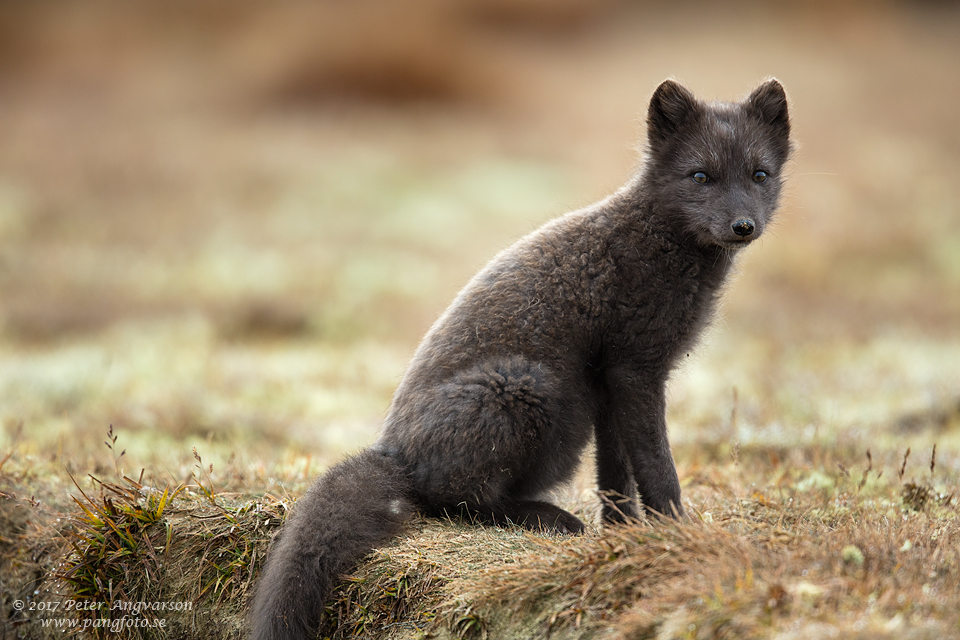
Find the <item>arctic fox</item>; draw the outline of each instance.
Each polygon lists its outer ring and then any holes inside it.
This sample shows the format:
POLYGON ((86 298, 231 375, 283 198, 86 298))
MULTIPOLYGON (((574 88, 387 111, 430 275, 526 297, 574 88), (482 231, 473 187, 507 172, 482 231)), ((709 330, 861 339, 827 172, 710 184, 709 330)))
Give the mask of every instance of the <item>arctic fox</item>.
POLYGON ((787 100, 780 82, 768 79, 741 103, 703 103, 675 81, 667 80, 657 88, 648 106, 646 158, 637 174, 621 190, 593 205, 554 220, 499 254, 464 288, 424 338, 396 392, 377 442, 323 474, 298 502, 270 552, 252 604, 252 627, 255 640, 303 640, 316 631, 324 604, 340 574, 351 569, 363 555, 397 535, 413 512, 462 515, 493 524, 512 523, 536 530, 579 533, 585 526, 576 516, 539 498, 571 476, 591 435, 595 438, 598 489, 622 500, 605 500, 601 515, 608 524, 640 517, 641 511, 675 517, 683 514, 680 485, 668 442, 665 418, 665 385, 674 362, 691 347, 711 316, 718 294, 739 250, 761 237, 777 207, 791 144, 787 100))

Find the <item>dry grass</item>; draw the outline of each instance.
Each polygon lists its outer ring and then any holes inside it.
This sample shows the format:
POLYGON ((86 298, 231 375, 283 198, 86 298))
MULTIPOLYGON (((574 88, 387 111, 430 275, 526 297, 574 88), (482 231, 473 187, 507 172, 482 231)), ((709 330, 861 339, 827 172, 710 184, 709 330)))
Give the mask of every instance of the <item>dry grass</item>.
MULTIPOLYGON (((195 602, 197 609, 148 637, 241 637, 246 596, 267 541, 287 506, 323 467, 371 440, 416 341, 464 281, 500 247, 544 220, 616 189, 636 162, 637 115, 659 80, 674 75, 704 96, 736 97, 769 73, 789 87, 799 148, 781 221, 745 258, 716 325, 671 382, 669 422, 692 522, 646 525, 547 541, 524 533, 425 520, 359 568, 329 604, 327 635, 391 638, 443 637, 808 638, 960 638, 956 551, 960 456, 960 190, 957 10, 941 3, 678 7, 592 0, 464 2, 370 0, 264 7, 210 1, 148 6, 103 1, 63 6, 9 2, 0 7, 0 373, 0 636, 42 637, 41 617, 14 612, 12 600, 160 598, 195 602)), ((588 468, 556 498, 591 520, 597 507, 588 468)))
POLYGON ((957 600, 960 589, 959 521, 957 485, 932 482, 937 475, 934 463, 923 480, 907 484, 900 472, 906 464, 878 470, 867 457, 853 473, 835 452, 803 452, 807 457, 822 456, 832 469, 777 469, 774 450, 759 449, 693 478, 687 488, 695 516, 685 523, 645 523, 593 533, 582 538, 544 539, 520 531, 484 530, 466 532, 462 526, 425 524, 393 546, 377 552, 340 590, 335 609, 340 630, 407 628, 405 637, 416 637, 418 631, 452 637, 774 638, 781 637, 946 638, 960 634, 957 600), (739 486, 752 479, 748 496, 739 486))
MULTIPOLYGON (((956 481, 956 454, 904 452, 897 460, 848 447, 784 449, 757 445, 723 455, 707 466, 683 466, 690 452, 678 451, 691 519, 681 523, 654 522, 592 532, 582 537, 542 538, 518 529, 483 528, 460 523, 418 519, 397 542, 372 554, 341 586, 328 604, 324 636, 396 638, 444 637, 673 638, 779 638, 798 637, 943 638, 960 636, 960 488, 956 481)), ((51 517, 58 512, 38 502, 6 507, 4 540, 20 539, 4 556, 9 593, 36 605, 74 599, 103 605, 99 611, 80 613, 76 619, 109 622, 125 614, 112 608, 115 602, 191 602, 192 612, 164 613, 165 631, 129 637, 241 637, 246 601, 270 538, 290 505, 269 496, 249 501, 216 492, 210 468, 197 459, 193 486, 160 490, 128 478, 98 483, 99 493, 84 491, 76 498, 81 508, 64 523, 51 517), (19 508, 20 526, 9 516, 19 508)), ((7 624, 31 624, 33 638, 58 635, 41 624, 55 615, 36 611, 31 616, 12 615, 7 624)), ((159 620, 162 615, 148 611, 140 617, 159 620)))

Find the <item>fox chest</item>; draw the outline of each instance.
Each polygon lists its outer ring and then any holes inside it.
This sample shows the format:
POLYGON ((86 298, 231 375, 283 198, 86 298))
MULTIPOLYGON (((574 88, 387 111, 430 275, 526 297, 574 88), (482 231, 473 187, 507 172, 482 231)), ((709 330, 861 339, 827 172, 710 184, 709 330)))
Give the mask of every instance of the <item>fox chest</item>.
POLYGON ((613 329, 605 342, 624 357, 642 361, 651 365, 662 365, 670 362, 690 349, 703 329, 709 322, 713 314, 723 274, 713 274, 694 263, 686 265, 683 269, 670 271, 657 275, 648 273, 621 292, 617 299, 613 329))

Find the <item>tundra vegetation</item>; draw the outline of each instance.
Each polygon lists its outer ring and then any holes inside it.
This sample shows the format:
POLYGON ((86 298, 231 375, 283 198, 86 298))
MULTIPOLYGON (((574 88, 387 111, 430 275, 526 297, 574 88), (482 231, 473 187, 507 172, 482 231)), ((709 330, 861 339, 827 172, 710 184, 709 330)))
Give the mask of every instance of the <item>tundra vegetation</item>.
POLYGON ((594 200, 622 183, 636 161, 639 117, 654 86, 671 74, 705 95, 732 99, 770 73, 788 88, 798 148, 777 225, 745 254, 713 328, 671 381, 668 422, 689 520, 600 530, 589 460, 557 502, 594 526, 582 537, 546 537, 515 530, 420 518, 405 536, 370 555, 329 600, 323 636, 389 638, 960 638, 960 257, 960 128, 952 108, 960 97, 956 9, 943 4, 768 9, 746 13, 713 9, 691 24, 688 8, 662 9, 631 2, 410 2, 228 7, 217 3, 142 5, 84 3, 66 7, 7 2, 0 10, 0 623, 4 638, 107 637, 123 623, 120 638, 243 638, 248 596, 272 534, 318 472, 371 441, 416 342, 462 284, 499 249, 549 218, 594 200))

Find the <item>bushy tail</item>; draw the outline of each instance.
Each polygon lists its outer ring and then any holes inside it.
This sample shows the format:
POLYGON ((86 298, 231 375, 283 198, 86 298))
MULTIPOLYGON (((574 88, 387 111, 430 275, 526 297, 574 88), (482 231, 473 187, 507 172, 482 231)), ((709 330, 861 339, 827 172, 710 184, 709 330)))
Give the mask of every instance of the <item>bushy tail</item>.
POLYGON ((272 548, 254 594, 251 618, 253 640, 304 640, 316 632, 324 605, 340 575, 350 570, 363 555, 400 533, 413 508, 409 500, 409 482, 404 471, 393 459, 370 450, 366 450, 339 464, 320 477, 295 506, 272 548))

